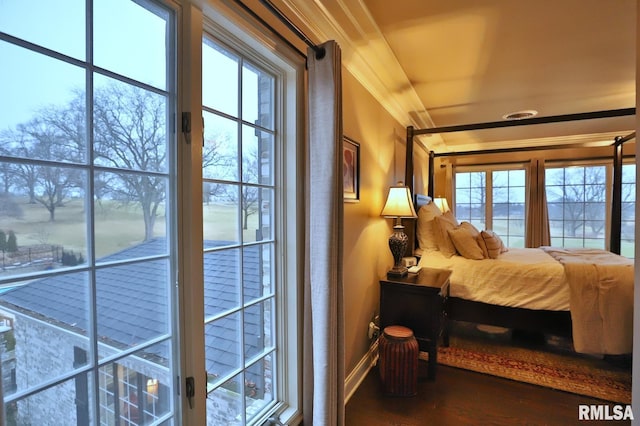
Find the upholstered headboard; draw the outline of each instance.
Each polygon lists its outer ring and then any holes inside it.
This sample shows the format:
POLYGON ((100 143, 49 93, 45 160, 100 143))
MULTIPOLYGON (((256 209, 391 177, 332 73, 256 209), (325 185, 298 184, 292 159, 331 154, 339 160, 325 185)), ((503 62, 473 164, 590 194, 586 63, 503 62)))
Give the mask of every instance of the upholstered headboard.
MULTIPOLYGON (((418 241, 416 233, 417 231, 417 219, 415 220, 405 220, 403 223, 405 227, 405 232, 409 239, 407 247, 407 252, 404 256, 413 256, 415 251, 418 247, 418 241)), ((429 204, 433 200, 429 196, 422 194, 414 194, 414 207, 417 214, 420 208, 425 205, 429 204)))

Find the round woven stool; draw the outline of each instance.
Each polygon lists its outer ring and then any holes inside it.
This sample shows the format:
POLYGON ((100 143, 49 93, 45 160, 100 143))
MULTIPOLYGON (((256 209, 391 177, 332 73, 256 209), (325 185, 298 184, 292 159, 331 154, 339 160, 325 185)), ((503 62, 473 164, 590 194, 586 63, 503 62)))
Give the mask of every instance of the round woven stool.
POLYGON ((406 327, 394 325, 385 327, 379 341, 379 368, 384 394, 388 396, 400 396, 405 397, 417 395, 418 367, 418 360, 419 350, 417 341, 415 338, 412 330, 406 327))

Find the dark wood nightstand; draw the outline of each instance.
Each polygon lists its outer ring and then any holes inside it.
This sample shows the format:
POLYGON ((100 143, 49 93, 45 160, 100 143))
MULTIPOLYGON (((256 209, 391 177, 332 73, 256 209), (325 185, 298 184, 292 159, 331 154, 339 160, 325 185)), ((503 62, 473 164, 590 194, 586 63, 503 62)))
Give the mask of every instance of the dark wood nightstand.
POLYGON ((437 348, 441 336, 445 347, 449 345, 449 339, 447 323, 447 305, 449 294, 449 279, 452 271, 424 267, 416 274, 409 274, 404 277, 388 277, 380 281, 380 324, 381 330, 390 325, 399 325, 407 327, 413 330, 421 351, 429 353, 428 379, 435 379, 437 360, 437 348))

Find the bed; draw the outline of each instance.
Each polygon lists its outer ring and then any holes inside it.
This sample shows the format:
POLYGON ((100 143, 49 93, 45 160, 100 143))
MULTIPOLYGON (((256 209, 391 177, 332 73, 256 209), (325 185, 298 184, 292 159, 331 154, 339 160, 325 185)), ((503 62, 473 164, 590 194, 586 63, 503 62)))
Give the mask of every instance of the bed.
POLYGON ((415 197, 418 219, 415 228, 416 251, 420 266, 452 270, 448 318, 453 320, 466 321, 526 331, 572 337, 577 352, 599 355, 617 355, 631 353, 633 312, 633 261, 602 250, 583 249, 571 250, 548 247, 534 248, 506 248, 498 237, 489 231, 476 229, 468 223, 458 223, 451 213, 442 214, 426 195, 415 197))

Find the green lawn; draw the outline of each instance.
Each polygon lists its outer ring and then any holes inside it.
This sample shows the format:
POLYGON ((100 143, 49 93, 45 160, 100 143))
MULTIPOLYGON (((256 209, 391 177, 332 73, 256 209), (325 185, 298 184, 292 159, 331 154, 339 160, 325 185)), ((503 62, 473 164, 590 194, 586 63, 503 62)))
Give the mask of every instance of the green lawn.
MULTIPOLYGON (((0 229, 6 232, 12 231, 16 234, 19 247, 34 245, 62 245, 65 249, 86 255, 87 225, 83 200, 77 199, 66 202, 64 206, 56 209, 54 222, 49 221, 49 213, 41 204, 29 204, 25 198, 18 201, 24 215, 20 218, 0 216, 0 229)), ((134 204, 124 205, 110 201, 103 201, 95 206, 95 242, 97 258, 118 251, 140 242, 144 239, 144 222, 139 206, 134 204)), ((237 222, 237 211, 234 206, 209 204, 203 207, 204 223, 204 238, 209 239, 237 241, 240 226, 237 222)), ((245 241, 254 241, 258 215, 254 214, 249 217, 248 229, 242 233, 245 241)), ((154 236, 164 236, 166 227, 163 210, 156 220, 154 231, 154 236)))

